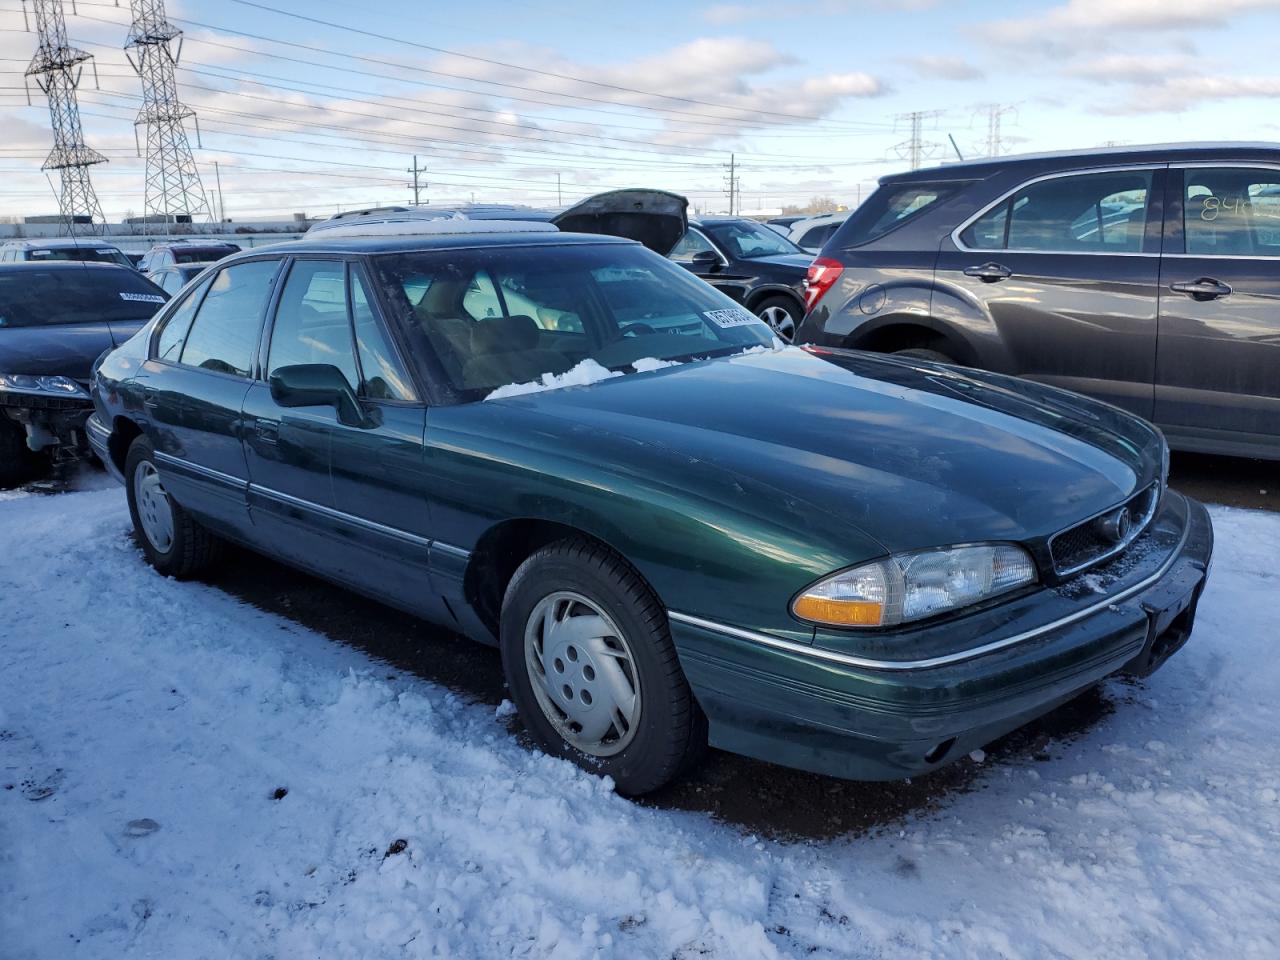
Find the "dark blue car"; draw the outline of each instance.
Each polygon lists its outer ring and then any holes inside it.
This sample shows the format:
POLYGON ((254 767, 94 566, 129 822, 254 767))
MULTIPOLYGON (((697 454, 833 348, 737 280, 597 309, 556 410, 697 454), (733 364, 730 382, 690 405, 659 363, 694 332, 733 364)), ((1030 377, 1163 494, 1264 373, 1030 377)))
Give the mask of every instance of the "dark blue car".
POLYGON ((93 406, 87 389, 94 359, 131 338, 168 298, 165 292, 131 268, 106 264, 62 261, 1 264, 0 269, 0 487, 22 483, 54 465, 80 458, 90 452, 83 428, 93 406))

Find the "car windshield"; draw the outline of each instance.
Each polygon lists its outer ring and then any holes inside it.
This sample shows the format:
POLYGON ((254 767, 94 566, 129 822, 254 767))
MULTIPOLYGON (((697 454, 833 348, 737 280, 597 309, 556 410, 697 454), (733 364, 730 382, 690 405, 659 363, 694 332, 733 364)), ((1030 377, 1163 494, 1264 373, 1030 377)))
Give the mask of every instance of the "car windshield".
POLYGON ((99 268, 29 269, 0 270, 0 327, 27 327, 100 321, 130 322, 149 319, 168 298, 161 289, 131 269, 99 268))
POLYGON ((638 360, 690 360, 774 343, 772 332, 761 320, 683 269, 637 244, 556 245, 388 254, 374 259, 380 282, 409 331, 415 348, 435 354, 453 388, 467 399, 478 399, 496 388, 565 373, 586 360, 627 373, 638 360))
POLYGON ((56 261, 104 262, 128 266, 133 265, 125 254, 117 248, 109 246, 69 246, 28 249, 28 259, 35 261, 56 261))
POLYGON ((718 243, 737 259, 750 259, 780 255, 804 254, 801 249, 777 232, 761 224, 745 220, 704 224, 704 229, 712 235, 718 243))

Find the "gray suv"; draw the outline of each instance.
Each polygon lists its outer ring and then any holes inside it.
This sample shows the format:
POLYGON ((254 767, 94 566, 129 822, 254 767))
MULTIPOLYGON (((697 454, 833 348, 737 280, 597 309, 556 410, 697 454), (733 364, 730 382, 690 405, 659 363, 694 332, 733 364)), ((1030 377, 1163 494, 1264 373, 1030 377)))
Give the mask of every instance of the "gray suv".
POLYGON ((1175 449, 1280 459, 1280 143, 1155 146, 1006 158, 955 164, 888 177, 828 242, 808 272, 806 314, 796 342, 905 354, 1019 375, 1104 399, 1158 423, 1175 449))

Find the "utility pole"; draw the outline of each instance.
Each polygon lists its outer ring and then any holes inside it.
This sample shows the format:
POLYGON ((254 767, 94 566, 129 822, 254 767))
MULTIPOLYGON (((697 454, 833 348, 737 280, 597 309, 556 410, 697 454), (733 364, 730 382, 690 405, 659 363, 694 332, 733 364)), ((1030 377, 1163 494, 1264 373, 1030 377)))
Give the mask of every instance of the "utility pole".
POLYGON ((220 177, 220 170, 218 161, 214 160, 213 164, 215 168, 215 173, 219 212, 219 222, 226 222, 225 208, 220 177))
POLYGON ((413 191, 414 201, 415 206, 420 205, 421 201, 420 196, 421 191, 425 189, 430 185, 420 180, 420 176, 426 172, 426 167, 419 167, 418 156, 414 154, 413 159, 413 166, 409 171, 413 176, 413 180, 410 185, 413 191))
POLYGON ((895 146, 895 151, 908 162, 912 170, 919 169, 922 165, 923 160, 932 156, 939 145, 923 139, 923 126, 926 121, 935 120, 942 115, 942 111, 915 111, 895 116, 895 121, 908 123, 910 133, 909 139, 895 146))
POLYGON ((729 216, 737 214, 738 201, 740 194, 740 178, 737 174, 736 161, 736 155, 731 153, 730 162, 727 166, 726 190, 729 201, 729 216))
POLYGON ((88 169, 91 165, 107 162, 107 158, 84 143, 76 93, 84 62, 92 62, 91 54, 68 45, 62 0, 33 0, 38 40, 37 49, 24 75, 33 79, 47 98, 54 140, 53 148, 42 166, 43 171, 57 170, 60 175, 59 212, 66 232, 74 236, 76 217, 88 216, 92 223, 103 223, 105 218, 90 179, 88 169))
POLYGON ((980 107, 987 113, 987 132, 985 150, 985 155, 989 157, 996 157, 1003 154, 1003 141, 1001 133, 1002 119, 1005 115, 1016 113, 1016 106, 1012 104, 989 103, 980 107))
MULTIPOLYGON (((166 223, 176 222, 180 216, 194 222, 197 217, 209 218, 210 210, 184 126, 185 119, 195 117, 195 113, 181 102, 177 94, 175 73, 182 46, 182 32, 167 20, 163 0, 130 0, 132 23, 124 48, 127 57, 142 81, 143 102, 134 126, 145 126, 147 139, 144 214, 148 216, 162 215, 166 223)), ((198 120, 196 130, 199 142, 198 120)))

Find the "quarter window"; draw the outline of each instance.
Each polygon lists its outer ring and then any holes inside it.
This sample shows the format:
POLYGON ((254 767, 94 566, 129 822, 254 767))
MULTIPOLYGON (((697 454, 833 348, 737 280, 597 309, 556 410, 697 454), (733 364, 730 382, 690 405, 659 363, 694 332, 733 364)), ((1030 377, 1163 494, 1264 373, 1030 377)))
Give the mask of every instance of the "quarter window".
POLYGON ((186 336, 197 308, 210 282, 206 281, 190 293, 169 316, 160 331, 156 347, 156 359, 176 362, 182 351, 186 336))
POLYGON ((359 382, 346 306, 345 264, 341 261, 298 261, 291 269, 282 291, 273 326, 267 366, 269 376, 282 367, 304 364, 325 364, 338 367, 354 391, 359 382))
POLYGON ((243 377, 249 376, 253 366, 264 310, 280 262, 276 260, 259 260, 226 267, 216 274, 193 323, 181 355, 182 364, 243 377))
POLYGON ((976 220, 961 233, 961 242, 970 249, 1042 252, 1142 252, 1153 172, 1132 171, 1057 177, 1024 187, 976 220))
POLYGON ((1190 168, 1185 170, 1184 231, 1187 253, 1200 255, 1280 257, 1280 173, 1248 168, 1190 168))
POLYGON ((680 262, 691 262, 695 254, 706 251, 716 252, 711 243, 699 232, 690 228, 668 255, 670 259, 680 262))

